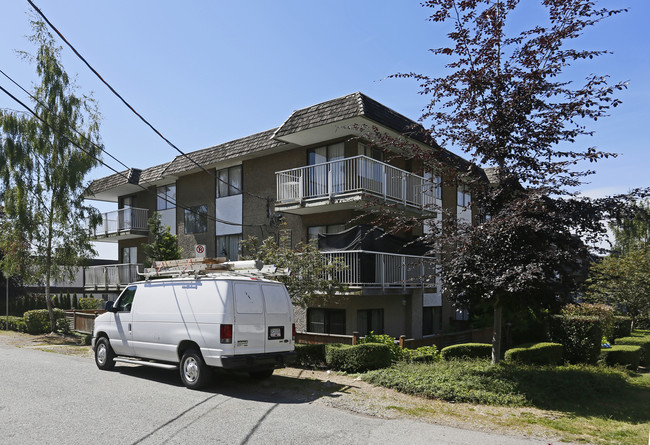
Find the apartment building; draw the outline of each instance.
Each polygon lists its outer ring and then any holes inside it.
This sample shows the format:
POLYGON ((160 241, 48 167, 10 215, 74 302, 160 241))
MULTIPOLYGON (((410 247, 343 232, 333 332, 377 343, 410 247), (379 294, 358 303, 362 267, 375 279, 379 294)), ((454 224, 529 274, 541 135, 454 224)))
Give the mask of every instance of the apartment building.
MULTIPOLYGON (((436 172, 428 172, 414 161, 387 153, 369 141, 368 131, 404 137, 425 149, 443 150, 434 145, 428 146, 414 131, 420 127, 414 122, 359 92, 294 111, 279 127, 177 157, 171 161, 143 169, 133 169, 93 181, 87 198, 117 203, 117 210, 103 214, 103 224, 91 229, 96 240, 117 243, 120 264, 99 272, 90 270, 86 282, 89 289, 114 289, 138 278, 135 272, 145 259, 140 245, 149 241, 147 219, 156 211, 177 237, 186 257, 193 257, 197 245, 204 246, 207 257, 224 256, 233 261, 239 257, 239 240, 251 235, 263 239, 283 232, 283 239, 292 245, 316 238, 325 255, 342 259, 348 267, 337 277, 348 285, 347 295, 320 307, 296 308, 297 329, 301 331, 338 334, 366 333, 371 332, 419 338, 436 333, 462 317, 442 295, 437 282, 422 279, 436 269, 436 260, 407 242, 426 231, 424 227, 385 236, 368 215, 368 206, 385 204, 401 211, 419 214, 437 207, 468 221, 472 220, 470 197, 461 186, 448 186, 436 172)), ((448 225, 439 212, 430 214, 434 222, 448 225)), ((466 162, 445 151, 457 166, 466 162)))

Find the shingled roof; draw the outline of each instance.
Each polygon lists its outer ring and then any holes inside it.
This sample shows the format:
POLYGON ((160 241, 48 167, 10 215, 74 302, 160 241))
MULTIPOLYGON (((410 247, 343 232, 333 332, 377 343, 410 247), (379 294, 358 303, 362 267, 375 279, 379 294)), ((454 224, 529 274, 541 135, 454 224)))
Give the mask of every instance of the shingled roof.
MULTIPOLYGON (((283 142, 277 141, 271 138, 276 129, 272 129, 266 131, 242 138, 231 141, 215 146, 197 151, 187 154, 191 159, 201 166, 209 166, 225 160, 244 156, 253 153, 263 151, 284 145, 288 145, 283 142)), ((165 175, 181 173, 198 167, 191 161, 184 156, 179 155, 171 162, 164 172, 165 175)))
POLYGON ((164 170, 169 164, 169 162, 142 170, 133 168, 93 181, 88 188, 87 195, 91 196, 127 184, 142 184, 149 183, 161 178, 164 170))
POLYGON ((276 138, 324 125, 359 116, 363 116, 378 123, 411 136, 423 132, 422 126, 389 108, 359 92, 351 94, 295 111, 291 115, 276 131, 272 137, 276 138))

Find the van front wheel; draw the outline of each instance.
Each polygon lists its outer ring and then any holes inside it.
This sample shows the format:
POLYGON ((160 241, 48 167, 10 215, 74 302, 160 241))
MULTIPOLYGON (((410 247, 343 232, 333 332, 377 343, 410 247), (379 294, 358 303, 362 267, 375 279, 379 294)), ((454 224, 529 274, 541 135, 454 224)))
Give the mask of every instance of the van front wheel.
POLYGON ((191 349, 184 352, 180 364, 180 374, 183 384, 190 389, 199 389, 206 386, 210 377, 210 369, 205 363, 200 353, 195 350, 191 349))
POLYGON ((111 370, 115 367, 114 357, 115 359, 115 354, 110 345, 109 341, 106 337, 102 337, 97 340, 97 344, 95 346, 95 359, 97 367, 102 370, 111 370))

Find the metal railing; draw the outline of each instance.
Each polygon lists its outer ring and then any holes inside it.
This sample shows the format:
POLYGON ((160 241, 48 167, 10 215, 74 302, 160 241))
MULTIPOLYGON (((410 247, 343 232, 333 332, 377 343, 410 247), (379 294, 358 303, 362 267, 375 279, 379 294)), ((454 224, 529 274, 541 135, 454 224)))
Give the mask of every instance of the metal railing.
POLYGON ((138 270, 142 270, 142 264, 128 263, 124 264, 118 264, 95 266, 87 267, 84 272, 85 274, 85 287, 88 288, 92 287, 97 288, 117 287, 126 285, 139 279, 138 270))
POLYGON ((94 227, 88 227, 92 236, 99 236, 116 235, 126 231, 136 230, 139 231, 148 231, 148 209, 136 208, 125 208, 102 214, 102 223, 94 227))
POLYGON ((330 162, 276 172, 277 200, 281 203, 288 203, 312 199, 333 197, 353 193, 363 192, 371 194, 383 199, 414 207, 424 208, 435 203, 439 185, 433 183, 425 178, 364 156, 358 156, 330 162))
POLYGON ((419 287, 423 286, 436 287, 436 263, 434 258, 426 257, 358 250, 352 251, 323 252, 326 259, 331 262, 337 259, 347 267, 335 272, 333 277, 342 283, 353 286, 376 287, 384 288, 391 287, 419 287))

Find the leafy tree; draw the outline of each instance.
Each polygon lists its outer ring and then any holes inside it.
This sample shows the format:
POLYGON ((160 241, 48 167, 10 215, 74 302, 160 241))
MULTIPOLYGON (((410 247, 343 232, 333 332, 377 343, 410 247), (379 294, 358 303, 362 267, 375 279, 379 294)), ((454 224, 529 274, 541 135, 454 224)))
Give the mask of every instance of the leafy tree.
MULTIPOLYGON (((491 304, 494 312, 493 363, 499 362, 501 352, 501 315, 504 306, 554 307, 567 300, 580 280, 588 251, 583 241, 593 243, 606 233, 605 220, 620 217, 628 206, 623 196, 594 200, 576 197, 574 191, 592 171, 581 166, 615 154, 576 144, 579 137, 593 134, 586 125, 603 117, 621 102, 613 94, 626 87, 626 83, 611 83, 607 76, 592 74, 579 84, 569 80, 567 70, 575 63, 604 55, 607 51, 571 48, 568 43, 605 18, 624 11, 598 8, 593 0, 543 0, 537 3, 514 0, 427 0, 422 5, 433 10, 429 20, 442 26, 450 25, 450 45, 433 49, 435 56, 451 58, 446 71, 436 76, 414 73, 399 73, 391 77, 413 79, 419 82, 422 95, 430 99, 420 120, 428 127, 420 139, 434 139, 443 145, 460 149, 471 157, 467 165, 439 151, 399 141, 392 144, 404 156, 420 161, 426 169, 442 171, 444 184, 465 188, 471 195, 471 206, 487 217, 473 225, 460 222, 446 225, 448 231, 441 236, 433 230, 422 238, 443 258, 442 281, 444 291, 460 305, 467 306, 481 302, 491 304), (525 8, 535 8, 537 26, 517 32, 518 25, 509 20, 514 11, 525 8), (489 184, 481 168, 491 167, 489 184)), ((395 227, 414 226, 422 221, 401 214, 395 227)), ((456 217, 438 209, 448 223, 456 217)), ((647 190, 630 193, 641 197, 647 190)))
POLYGON ((148 224, 150 233, 153 237, 153 242, 149 244, 143 244, 143 249, 146 256, 145 267, 150 267, 153 261, 160 261, 180 259, 182 255, 182 250, 178 244, 178 239, 176 235, 171 234, 170 227, 162 225, 160 213, 155 212, 148 220, 148 224))
POLYGON ((639 248, 650 248, 650 219, 648 216, 650 213, 650 202, 646 202, 639 205, 641 211, 630 217, 625 218, 619 221, 614 221, 609 225, 615 236, 614 252, 623 254, 627 254, 632 250, 639 248))
POLYGON ((650 247, 639 247, 623 255, 611 255, 604 258, 592 266, 587 295, 588 299, 605 303, 625 310, 635 324, 637 319, 650 317, 650 247))
POLYGON ((251 236, 241 242, 242 248, 248 258, 259 260, 268 265, 274 265, 280 269, 286 269, 287 273, 272 277, 285 284, 294 304, 304 308, 322 304, 332 300, 339 293, 345 290, 345 286, 337 279, 338 272, 343 271, 346 267, 341 260, 336 259, 332 261, 327 259, 314 242, 300 243, 293 250, 283 242, 279 243, 271 236, 261 242, 255 237, 251 236))
POLYGON ((91 225, 101 222, 96 209, 85 206, 83 201, 84 175, 97 164, 101 149, 99 143, 99 116, 95 102, 89 97, 76 95, 76 88, 67 75, 60 61, 60 51, 43 22, 31 21, 34 33, 29 40, 39 47, 36 56, 22 55, 35 63, 40 82, 33 90, 33 115, 0 109, 0 143, 2 147, 0 158, 1 197, 5 212, 4 229, 0 236, 3 248, 19 242, 22 248, 4 250, 3 266, 32 280, 44 282, 51 329, 55 330, 55 321, 50 293, 50 281, 56 278, 72 277, 75 266, 94 253, 84 221, 89 221, 91 225))

